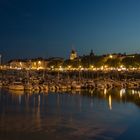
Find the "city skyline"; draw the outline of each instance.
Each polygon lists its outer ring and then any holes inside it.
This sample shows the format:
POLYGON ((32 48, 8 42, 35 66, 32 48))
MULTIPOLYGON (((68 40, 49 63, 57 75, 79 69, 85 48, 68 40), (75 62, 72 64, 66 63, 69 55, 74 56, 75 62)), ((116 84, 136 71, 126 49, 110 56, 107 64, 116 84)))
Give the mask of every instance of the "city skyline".
POLYGON ((53 56, 68 58, 70 53, 73 48, 77 51, 79 55, 88 54, 92 49, 95 54, 103 55, 101 54, 116 53, 122 53, 126 52, 127 54, 136 53, 140 53, 140 42, 139 38, 140 34, 140 8, 139 10, 140 2, 137 0, 115 0, 117 1, 109 0, 106 1, 102 0, 75 0, 67 1, 63 0, 57 1, 59 0, 27 1, 28 0, 22 1, 14 0, 10 1, 8 0, 6 1, 2 0, 0 3, 1 7, 0 10, 2 14, 0 16, 1 20, 0 33, 0 52, 3 57, 3 62, 11 59, 18 58, 55 57, 53 56))

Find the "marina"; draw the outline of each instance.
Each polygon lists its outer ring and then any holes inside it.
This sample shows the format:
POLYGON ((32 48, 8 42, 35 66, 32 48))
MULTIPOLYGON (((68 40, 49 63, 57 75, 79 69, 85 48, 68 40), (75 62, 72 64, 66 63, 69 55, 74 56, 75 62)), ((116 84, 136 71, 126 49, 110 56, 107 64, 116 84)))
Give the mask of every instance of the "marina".
POLYGON ((140 0, 39 0, 0 0, 0 57, 0 140, 134 140, 140 140, 140 38, 140 0))
POLYGON ((43 71, 30 71, 28 75, 26 71, 18 70, 13 70, 7 71, 8 70, 4 71, 1 71, 0 80, 0 87, 2 87, 11 90, 33 91, 51 91, 51 90, 55 91, 59 91, 84 90, 82 89, 87 90, 99 89, 103 90, 105 89, 109 90, 113 88, 117 88, 122 89, 120 88, 135 89, 139 89, 140 87, 140 72, 118 72, 114 71, 106 72, 102 71, 90 72, 92 71, 86 72, 82 71, 79 77, 79 72, 77 71, 71 72, 67 71, 63 72, 43 71))

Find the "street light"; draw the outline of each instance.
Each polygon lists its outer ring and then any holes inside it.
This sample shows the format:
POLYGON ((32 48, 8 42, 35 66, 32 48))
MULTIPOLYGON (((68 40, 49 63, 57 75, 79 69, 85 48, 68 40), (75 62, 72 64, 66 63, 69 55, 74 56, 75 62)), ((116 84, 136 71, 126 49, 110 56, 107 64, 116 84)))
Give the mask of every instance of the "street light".
POLYGON ((63 71, 63 70, 62 66, 59 66, 59 70, 62 71, 63 71))
POLYGON ((68 66, 68 69, 71 69, 71 66, 68 66))
POLYGON ((38 61, 38 64, 41 64, 41 61, 38 61))
POLYGON ((109 58, 113 58, 113 55, 109 55, 109 58))

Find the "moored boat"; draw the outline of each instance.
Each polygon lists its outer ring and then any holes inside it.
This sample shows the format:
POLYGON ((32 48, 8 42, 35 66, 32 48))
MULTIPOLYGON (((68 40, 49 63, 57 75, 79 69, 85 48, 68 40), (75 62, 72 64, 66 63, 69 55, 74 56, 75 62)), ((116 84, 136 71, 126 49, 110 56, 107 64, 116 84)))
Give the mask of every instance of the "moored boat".
POLYGON ((9 90, 24 90, 24 85, 20 82, 15 82, 13 83, 8 86, 9 90))

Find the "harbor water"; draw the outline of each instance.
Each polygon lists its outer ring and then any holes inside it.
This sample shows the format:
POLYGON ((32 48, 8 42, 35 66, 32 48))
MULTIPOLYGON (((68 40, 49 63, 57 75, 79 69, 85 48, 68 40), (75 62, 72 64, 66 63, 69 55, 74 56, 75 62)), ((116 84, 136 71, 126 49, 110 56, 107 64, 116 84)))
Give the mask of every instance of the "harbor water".
POLYGON ((110 91, 105 90, 83 91, 60 92, 36 93, 31 93, 20 91, 9 91, 4 89, 0 89, 0 140, 12 140, 10 139, 19 140, 44 140, 48 139, 57 140, 69 140, 73 139, 82 140, 112 140, 135 139, 139 139, 140 135, 139 133, 140 129, 140 91, 138 90, 115 89, 111 89, 110 91))

